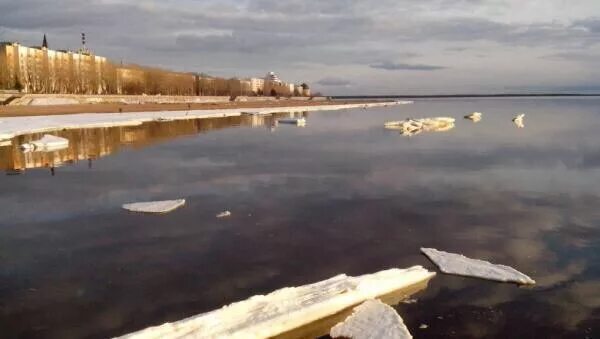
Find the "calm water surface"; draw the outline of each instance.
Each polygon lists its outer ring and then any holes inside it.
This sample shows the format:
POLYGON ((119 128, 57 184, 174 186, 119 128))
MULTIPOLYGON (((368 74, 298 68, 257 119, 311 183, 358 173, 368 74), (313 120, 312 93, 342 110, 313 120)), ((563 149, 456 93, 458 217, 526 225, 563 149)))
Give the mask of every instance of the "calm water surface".
POLYGON ((7 174, 0 176, 0 330, 3 338, 104 338, 204 312, 238 300, 286 286, 310 283, 344 272, 353 275, 418 264, 434 270, 434 266, 418 251, 423 245, 514 266, 539 282, 532 288, 439 274, 416 296, 418 303, 395 306, 416 338, 445 337, 470 338, 600 338, 600 99, 522 99, 431 100, 400 107, 309 113, 306 128, 280 125, 272 128, 272 119, 232 118, 146 124, 142 126, 56 132, 72 141, 69 149, 50 154, 21 154, 14 146, 41 135, 23 136, 0 148, 0 164, 7 174), (456 116, 456 127, 450 131, 425 133, 410 138, 382 129, 383 122, 411 117, 456 116), (181 197, 189 201, 184 208, 163 216, 135 215, 120 209, 127 202, 181 197), (525 128, 517 129, 510 119, 518 112, 526 112, 525 128), (482 121, 475 124, 461 117, 473 111, 485 112, 482 121), (214 215, 226 209, 232 212, 231 218, 217 219, 214 215))

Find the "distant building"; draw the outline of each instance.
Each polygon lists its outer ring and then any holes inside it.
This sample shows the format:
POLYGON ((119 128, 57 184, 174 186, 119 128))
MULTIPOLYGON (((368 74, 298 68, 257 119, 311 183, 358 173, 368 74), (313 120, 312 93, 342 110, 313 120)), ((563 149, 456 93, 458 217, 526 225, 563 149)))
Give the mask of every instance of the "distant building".
POLYGON ((282 82, 277 75, 273 72, 269 72, 265 77, 264 82, 264 96, 292 96, 294 92, 293 86, 290 90, 290 85, 282 82))
POLYGON ((16 89, 28 93, 66 93, 89 94, 104 94, 107 89, 107 76, 109 65, 106 58, 90 54, 81 54, 76 52, 52 50, 47 48, 47 42, 45 38, 41 47, 28 47, 12 42, 0 42, 0 89, 16 89))
POLYGON ((261 78, 250 78, 249 80, 251 84, 251 91, 252 91, 254 95, 263 95, 264 91, 264 89, 265 79, 261 78))
POLYGON ((311 94, 306 84, 298 85, 283 82, 274 72, 268 72, 264 78, 236 79, 238 78, 227 79, 189 73, 175 72, 155 68, 132 65, 116 65, 104 57, 95 55, 86 45, 85 33, 81 33, 81 47, 76 51, 57 50, 49 49, 45 33, 40 47, 27 47, 15 42, 0 42, 0 90, 16 90, 28 93, 84 94, 143 94, 184 95, 245 96, 257 95, 276 96, 307 96, 311 94))

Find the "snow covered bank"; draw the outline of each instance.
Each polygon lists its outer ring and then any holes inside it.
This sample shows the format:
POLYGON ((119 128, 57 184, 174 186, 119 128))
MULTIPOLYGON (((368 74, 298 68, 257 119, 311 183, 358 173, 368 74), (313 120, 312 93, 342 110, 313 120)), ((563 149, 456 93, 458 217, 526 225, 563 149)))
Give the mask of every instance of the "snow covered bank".
POLYGON ((296 329, 357 305, 367 300, 376 298, 427 281, 436 275, 420 266, 414 266, 406 269, 395 268, 374 273, 353 277, 342 274, 323 281, 297 287, 283 288, 266 295, 257 295, 246 300, 234 303, 217 310, 195 316, 172 323, 168 323, 129 334, 121 338, 179 338, 183 337, 206 338, 240 338, 247 339, 272 337, 296 329))
MULTIPOLYGON (((118 113, 94 113, 63 115, 16 117, 4 118, 0 119, 0 140, 10 139, 16 136, 25 134, 45 132, 63 129, 94 128, 102 127, 125 126, 139 125, 150 121, 195 119, 234 116, 238 116, 249 109, 236 108, 236 109, 201 110, 118 113)), ((396 101, 394 102, 360 103, 348 104, 284 107, 274 107, 253 109, 254 114, 270 114, 280 112, 319 111, 348 109, 352 108, 373 107, 412 103, 408 101, 396 101)))

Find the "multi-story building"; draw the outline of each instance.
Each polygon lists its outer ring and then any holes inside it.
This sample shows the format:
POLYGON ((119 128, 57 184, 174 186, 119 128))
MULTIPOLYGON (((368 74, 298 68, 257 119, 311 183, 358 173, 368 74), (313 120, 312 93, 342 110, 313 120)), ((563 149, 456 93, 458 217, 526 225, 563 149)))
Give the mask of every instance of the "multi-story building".
POLYGON ((133 65, 117 66, 103 57, 95 55, 85 47, 84 35, 82 33, 82 48, 77 51, 53 50, 48 48, 46 36, 41 47, 28 47, 12 42, 0 42, 0 90, 17 90, 27 93, 94 94, 132 94, 198 95, 239 96, 258 95, 279 96, 310 95, 310 91, 305 83, 300 87, 281 81, 274 72, 270 72, 263 78, 237 79, 238 78, 227 79, 187 73, 175 72, 154 68, 133 65))
POLYGON ((251 84, 251 91, 256 95, 261 95, 264 93, 264 89, 265 79, 263 78, 250 78, 249 80, 251 84))
POLYGON ((281 81, 277 75, 273 72, 269 72, 265 77, 264 82, 264 95, 271 96, 292 96, 294 92, 293 85, 288 84, 281 81))
POLYGON ((106 75, 108 66, 106 58, 89 53, 51 50, 45 46, 37 47, 28 47, 12 42, 1 42, 0 47, 0 88, 7 89, 16 89, 28 93, 64 93, 101 94, 107 91, 107 82, 106 75))

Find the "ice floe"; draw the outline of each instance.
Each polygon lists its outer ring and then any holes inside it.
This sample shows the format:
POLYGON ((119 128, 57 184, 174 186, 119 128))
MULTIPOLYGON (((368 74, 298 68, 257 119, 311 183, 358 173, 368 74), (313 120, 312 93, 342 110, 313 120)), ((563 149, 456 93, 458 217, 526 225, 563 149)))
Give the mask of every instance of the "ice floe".
POLYGON ((46 134, 41 138, 37 140, 27 143, 20 145, 21 150, 25 152, 34 151, 55 151, 63 149, 68 148, 69 144, 69 140, 65 138, 60 137, 46 134))
POLYGON ((433 131, 439 132, 444 131, 451 130, 454 126, 455 119, 450 117, 435 117, 433 118, 427 118, 417 119, 409 118, 404 120, 387 122, 383 125, 386 129, 397 130, 403 135, 412 136, 422 132, 433 131))
POLYGON ((463 276, 474 277, 503 282, 513 282, 519 284, 535 284, 535 281, 528 276, 508 266, 495 264, 482 260, 469 258, 459 254, 451 253, 442 251, 432 248, 421 248, 421 252, 425 254, 429 259, 437 265, 442 272, 449 274, 454 274, 463 276))
POLYGON ((231 216, 231 212, 227 210, 217 214, 216 217, 218 218, 222 218, 231 216))
MULTIPOLYGON (((406 269, 396 268, 354 277, 341 274, 322 281, 297 287, 282 288, 266 295, 257 295, 245 300, 228 305, 216 310, 171 323, 149 328, 123 336, 123 338, 180 338, 184 336, 198 338, 240 338, 247 339, 272 337, 298 329, 360 304, 367 300, 376 298, 426 282, 436 274, 427 270, 420 266, 414 266, 406 269)), ((325 331, 329 331, 330 325, 325 331)))
POLYGON ((150 213, 167 213, 172 211, 184 205, 185 203, 185 199, 179 199, 175 200, 153 201, 131 203, 122 205, 122 208, 133 212, 150 213))
POLYGON ((521 113, 523 114, 519 114, 514 118, 512 120, 517 127, 520 128, 525 128, 523 119, 525 115, 525 114, 521 113))
POLYGON ((463 117, 466 119, 472 120, 474 122, 479 122, 482 118, 482 113, 480 112, 474 112, 470 114, 463 117))
POLYGON ((371 299, 366 301, 354 309, 352 314, 342 322, 337 324, 330 330, 330 336, 333 338, 345 337, 343 338, 362 339, 387 338, 392 339, 408 339, 413 337, 401 318, 393 308, 378 300, 371 299))

